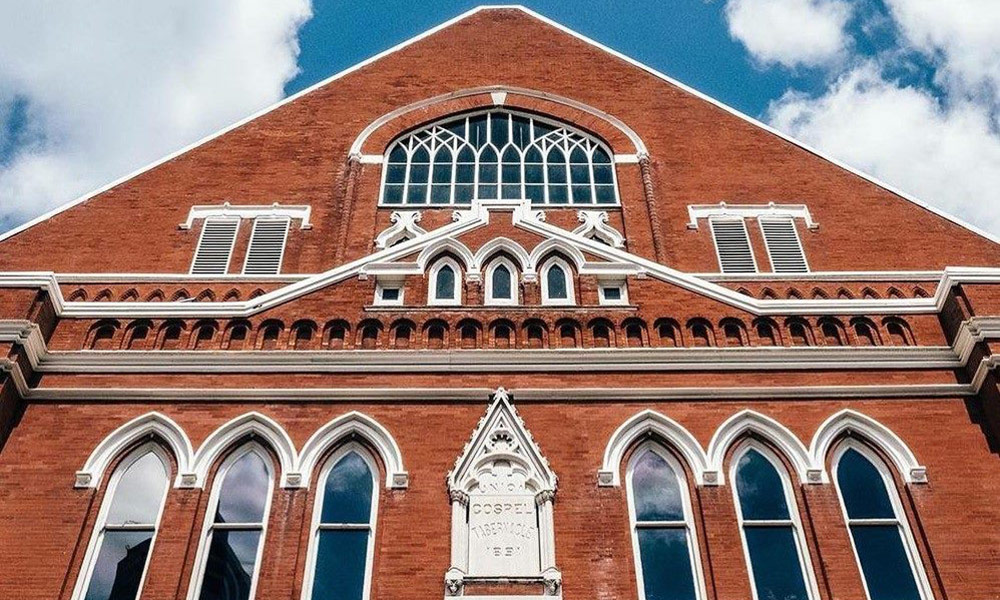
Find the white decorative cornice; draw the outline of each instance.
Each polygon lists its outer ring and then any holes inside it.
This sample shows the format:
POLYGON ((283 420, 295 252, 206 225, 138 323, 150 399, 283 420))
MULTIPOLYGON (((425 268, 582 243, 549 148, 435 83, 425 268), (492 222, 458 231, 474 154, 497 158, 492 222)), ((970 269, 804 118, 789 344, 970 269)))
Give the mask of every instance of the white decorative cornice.
POLYGON ((688 206, 689 219, 688 228, 693 229, 698 229, 698 220, 718 216, 727 216, 743 218, 754 218, 774 216, 784 216, 803 219, 808 229, 817 229, 820 225, 814 221, 806 205, 778 204, 772 202, 765 205, 741 204, 731 204, 723 201, 717 204, 693 205, 688 206))
POLYGON ((293 220, 301 220, 301 229, 311 229, 310 221, 311 209, 310 205, 283 205, 276 203, 269 205, 234 205, 226 202, 220 205, 197 205, 190 208, 186 221, 179 225, 179 229, 190 229, 195 221, 213 217, 229 217, 243 219, 252 219, 260 217, 286 217, 293 220))

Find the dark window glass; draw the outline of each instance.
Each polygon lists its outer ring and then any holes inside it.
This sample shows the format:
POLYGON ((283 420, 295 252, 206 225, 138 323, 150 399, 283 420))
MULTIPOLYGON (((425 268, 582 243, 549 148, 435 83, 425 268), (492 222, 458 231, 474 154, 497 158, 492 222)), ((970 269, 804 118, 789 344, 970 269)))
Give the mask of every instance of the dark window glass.
POLYGON ((397 288, 382 288, 382 301, 397 301, 399 298, 399 292, 401 291, 397 288))
POLYGON ((694 581, 686 532, 683 528, 650 528, 637 531, 639 542, 645 600, 692 600, 696 598, 694 581))
POLYGON ((751 449, 744 453, 738 462, 736 482, 743 520, 786 520, 790 518, 782 480, 774 465, 756 450, 751 449))
POLYGON ((113 498, 105 522, 109 526, 143 524, 153 526, 156 522, 162 500, 167 488, 167 480, 163 464, 153 452, 149 452, 130 464, 116 485, 113 498))
POLYGON ((323 530, 319 532, 317 546, 317 558, 311 596, 312 600, 361 600, 363 595, 367 557, 367 549, 370 535, 368 530, 323 530))
POLYGON ((636 519, 638 521, 684 521, 682 491, 677 474, 664 458, 654 452, 649 451, 644 453, 633 466, 632 481, 636 519))
POLYGON ((440 268, 437 273, 435 285, 436 295, 436 299, 443 300, 452 300, 456 298, 455 291, 455 273, 451 266, 445 265, 440 268))
POLYGON ((568 299, 568 294, 566 276, 564 269, 558 265, 552 265, 549 269, 546 276, 548 291, 548 297, 551 299, 568 299))
POLYGON ((617 301, 622 299, 621 288, 617 287, 604 287, 603 291, 605 299, 609 301, 617 301))
POLYGON ((519 147, 523 149, 527 147, 532 141, 530 129, 530 122, 527 118, 519 116, 512 116, 512 132, 511 141, 519 147))
POLYGON ((373 488, 373 477, 367 462, 358 454, 351 452, 340 459, 330 472, 325 483, 321 519, 322 523, 368 523, 370 519, 373 488))
POLYGON ((898 526, 894 525, 869 525, 867 526, 852 526, 851 531, 871 600, 920 600, 920 595, 903 544, 898 526))
POLYGON ((492 274, 492 289, 493 297, 499 299, 512 299, 511 273, 505 265, 498 265, 494 270, 492 274))
POLYGON ((894 519, 896 515, 886 489, 884 480, 880 472, 867 458, 853 448, 847 450, 840 458, 837 471, 838 482, 849 519, 894 519))
POLYGON ((745 527, 745 534, 752 567, 753 578, 758 599, 808 600, 808 595, 799 559, 797 545, 792 527, 745 527))
POLYGON ((213 531, 199 600, 248 600, 250 595, 262 530, 223 530, 213 531))
POLYGON ((100 550, 94 564, 90 582, 84 600, 133 600, 137 597, 153 535, 153 531, 108 531, 102 536, 100 550))
POLYGON ((405 182, 406 167, 405 163, 396 164, 390 163, 387 168, 386 183, 400 184, 405 182))
POLYGON ((355 452, 350 452, 340 459, 329 472, 323 489, 323 501, 316 547, 316 559, 311 598, 315 600, 361 600, 365 582, 367 557, 371 534, 370 524, 374 483, 373 474, 366 461, 355 452))
POLYGON ((501 113, 493 113, 490 115, 491 127, 491 142, 498 147, 502 147, 507 144, 508 138, 509 118, 507 114, 501 113))

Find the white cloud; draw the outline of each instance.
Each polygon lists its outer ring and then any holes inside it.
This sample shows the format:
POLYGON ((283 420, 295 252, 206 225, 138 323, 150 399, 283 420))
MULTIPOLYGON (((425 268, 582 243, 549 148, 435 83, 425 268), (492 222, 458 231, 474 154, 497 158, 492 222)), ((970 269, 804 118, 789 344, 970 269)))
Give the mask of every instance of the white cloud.
POLYGON ((848 42, 845 27, 851 15, 851 5, 844 0, 728 0, 725 10, 730 35, 741 42, 756 59, 764 64, 775 63, 789 67, 822 65, 838 59, 844 52, 848 42))
POLYGON ((988 107, 969 101, 958 101, 944 107, 930 92, 884 80, 875 64, 867 63, 842 76, 819 98, 810 98, 790 91, 770 105, 767 116, 772 125, 849 164, 854 165, 936 206, 994 232, 1000 231, 1000 213, 997 209, 997 192, 1000 188, 1000 140, 992 126, 988 107))
POLYGON ((939 59, 938 81, 954 91, 965 93, 984 87, 991 92, 994 98, 1000 97, 1000 2, 993 0, 886 0, 891 12, 909 45, 925 54, 939 59))
POLYGON ((25 2, 21 0, 0 0, 0 115, 8 115, 15 98, 27 103, 27 122, 13 157, 0 157, 0 223, 15 224, 62 203, 164 155, 283 97, 283 85, 297 73, 297 30, 311 15, 311 0, 217 0, 145 2, 130 0, 100 0, 92 2, 25 2))

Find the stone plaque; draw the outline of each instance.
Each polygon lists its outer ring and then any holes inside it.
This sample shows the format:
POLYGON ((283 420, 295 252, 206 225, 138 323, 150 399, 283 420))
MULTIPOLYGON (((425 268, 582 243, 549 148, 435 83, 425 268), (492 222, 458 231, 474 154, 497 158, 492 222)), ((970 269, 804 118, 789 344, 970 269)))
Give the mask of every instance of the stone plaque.
POLYGON ((481 576, 538 576, 540 571, 539 539, 537 509, 533 495, 524 494, 508 495, 489 494, 485 495, 472 495, 469 500, 469 574, 481 576))

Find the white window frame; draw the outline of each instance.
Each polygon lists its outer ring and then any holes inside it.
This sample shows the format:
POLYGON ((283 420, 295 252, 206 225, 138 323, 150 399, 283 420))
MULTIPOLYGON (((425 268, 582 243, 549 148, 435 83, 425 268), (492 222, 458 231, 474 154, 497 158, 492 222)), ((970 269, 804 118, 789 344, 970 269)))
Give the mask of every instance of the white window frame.
POLYGON ((552 257, 545 262, 539 273, 541 288, 542 304, 552 306, 571 306, 576 304, 575 295, 575 284, 574 271, 566 261, 559 257, 552 257), (549 294, 548 274, 553 265, 559 265, 562 269, 566 278, 567 299, 552 299, 549 294))
POLYGON ((346 524, 340 527, 330 527, 338 529, 369 529, 369 541, 367 550, 362 600, 368 600, 370 595, 374 556, 379 497, 379 470, 374 458, 368 450, 357 442, 349 442, 339 447, 327 460, 314 483, 316 491, 311 521, 301 600, 311 600, 311 596, 318 553, 318 545, 323 503, 325 499, 325 481, 336 464, 349 453, 354 452, 368 465, 372 479, 372 491, 371 510, 367 527, 357 524, 346 524))
POLYGON ((737 477, 739 461, 749 450, 755 450, 773 466, 779 476, 790 519, 775 521, 752 520, 753 526, 765 527, 772 525, 792 528, 802 575, 809 599, 814 600, 820 597, 798 509, 798 505, 786 467, 770 449, 755 440, 747 440, 737 447, 732 456, 729 477, 732 489, 738 525, 752 593, 754 600, 760 600, 757 593, 757 586, 745 531, 746 523, 742 513, 742 506, 737 487, 737 477))
POLYGON ((148 553, 138 587, 137 598, 141 598, 159 531, 166 501, 172 487, 171 460, 167 453, 159 443, 150 441, 144 444, 126 455, 117 466, 108 484, 101 502, 101 506, 80 570, 72 598, 76 600, 83 600, 92 579, 93 571, 103 540, 107 517, 121 478, 128 469, 149 452, 153 452, 162 463, 165 473, 165 489, 159 506, 148 553))
POLYGON ((436 259, 428 274, 428 297, 427 301, 429 305, 442 306, 458 306, 462 305, 464 281, 464 272, 460 265, 453 259, 447 256, 436 259), (455 275, 455 294, 453 299, 437 299, 437 280, 438 272, 446 265, 451 267, 455 275))
POLYGON ((519 283, 519 272, 514 263, 504 257, 500 256, 493 259, 489 262, 485 274, 485 294, 484 301, 486 305, 494 305, 515 306, 520 304, 519 283), (496 268, 501 265, 505 266, 510 274, 511 282, 511 298, 498 298, 494 297, 493 283, 493 274, 496 268))
POLYGON ((710 232, 715 250, 720 273, 724 274, 741 273, 758 273, 759 271, 757 259, 754 250, 752 242, 749 236, 749 231, 745 219, 742 217, 716 215, 709 217, 710 232), (753 266, 753 272, 748 272, 726 271, 723 265, 722 256, 715 229, 718 222, 738 222, 742 225, 744 237, 748 248, 753 266))
POLYGON ((800 273, 805 274, 811 272, 810 266, 804 250, 795 220, 792 216, 786 215, 777 215, 773 216, 758 216, 757 223, 762 235, 768 256, 769 264, 772 273, 800 273), (801 255, 805 271, 776 271, 772 253, 772 240, 769 239, 764 224, 766 222, 780 222, 790 223, 799 254, 801 255))
MULTIPOLYGON (((261 458, 268 473, 268 487, 262 522, 260 526, 260 535, 251 582, 249 600, 254 600, 260 572, 275 484, 275 468, 269 452, 259 442, 249 442, 242 445, 228 456, 218 468, 213 478, 212 490, 204 517, 200 540, 189 587, 188 600, 198 600, 204 579, 213 532, 218 528, 214 522, 222 487, 232 466, 249 453, 255 453, 261 458)), ((237 523, 227 523, 226 529, 246 529, 257 524, 237 523)))
POLYGON ((598 280, 598 288, 599 302, 601 305, 620 306, 629 304, 627 283, 623 278, 619 280, 598 280), (605 292, 606 288, 616 288, 620 290, 620 299, 610 299, 606 297, 605 292))
POLYGON ((405 289, 402 281, 382 281, 380 280, 376 282, 376 288, 375 292, 374 305, 379 306, 400 306, 404 305, 404 301, 405 289), (386 300, 384 297, 384 289, 397 289, 399 293, 397 300, 386 300))
POLYGON ((202 249, 202 244, 207 230, 210 223, 229 222, 235 222, 235 227, 234 231, 227 255, 225 269, 217 275, 228 275, 236 243, 242 224, 242 220, 237 217, 223 216, 212 216, 203 220, 199 237, 189 269, 189 274, 193 274, 195 265, 202 249))
POLYGON ((635 501, 635 493, 633 485, 633 476, 636 463, 647 452, 652 452, 667 462, 678 478, 678 484, 681 490, 682 507, 684 514, 684 522, 655 521, 647 524, 654 526, 683 526, 686 532, 696 600, 704 600, 707 595, 700 557, 697 529, 694 522, 690 496, 690 490, 687 472, 678 460, 658 442, 650 441, 639 445, 631 456, 626 469, 626 492, 628 508, 638 595, 639 600, 646 600, 644 585, 644 578, 638 534, 638 529, 643 527, 644 522, 638 522, 636 518, 635 501))
POLYGON ((281 274, 284 255, 287 249, 288 235, 291 228, 291 219, 284 216, 259 216, 253 220, 250 238, 248 242, 241 274, 251 276, 266 277, 270 275, 258 274, 247 274, 246 272, 254 242, 257 235, 257 224, 265 222, 282 222, 286 225, 283 238, 281 244, 281 251, 277 263, 276 271, 273 275, 281 274))
POLYGON ((862 521, 869 524, 895 525, 900 533, 903 546, 908 559, 918 592, 923 600, 933 600, 934 596, 918 549, 910 527, 908 516, 903 508, 898 488, 887 464, 867 445, 850 437, 839 444, 832 457, 833 471, 832 475, 844 521, 866 598, 872 600, 851 529, 852 522, 862 521), (868 519, 862 520, 849 518, 839 482, 839 473, 840 461, 848 449, 856 450, 871 463, 881 476, 895 516, 893 519, 868 519))

